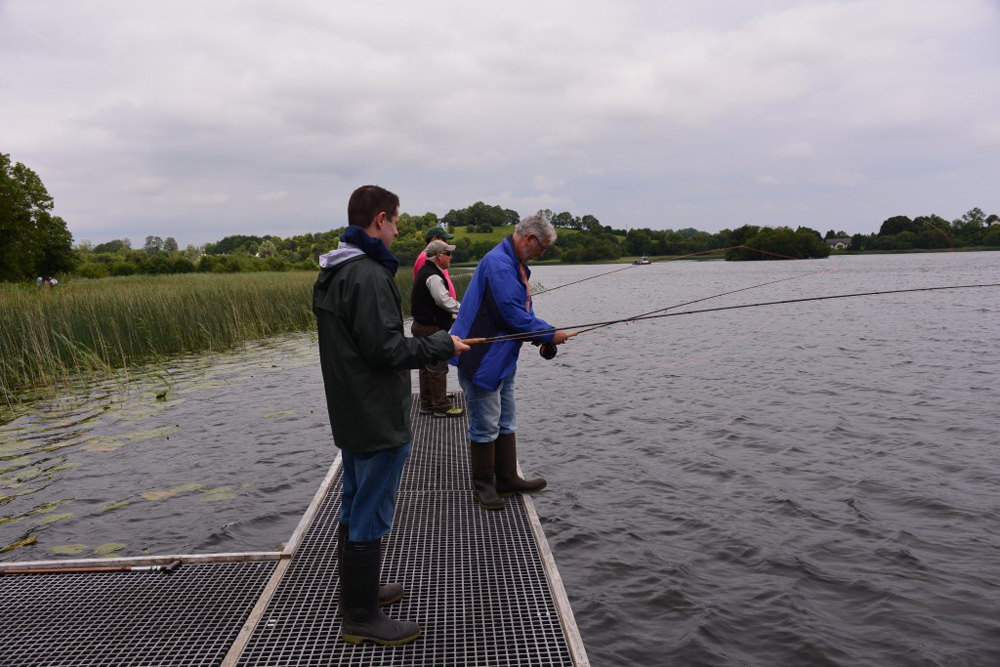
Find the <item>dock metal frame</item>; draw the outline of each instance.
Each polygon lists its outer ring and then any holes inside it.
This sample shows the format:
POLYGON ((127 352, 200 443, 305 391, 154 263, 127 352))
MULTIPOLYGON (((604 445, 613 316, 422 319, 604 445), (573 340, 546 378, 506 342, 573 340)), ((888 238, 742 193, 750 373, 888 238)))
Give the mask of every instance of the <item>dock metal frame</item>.
MULTIPOLYGON (((441 419, 419 415, 414 401, 413 415, 414 448, 403 475, 393 531, 384 541, 383 579, 403 582, 408 594, 387 613, 419 622, 425 634, 414 643, 400 647, 355 646, 339 640, 339 577, 335 554, 342 460, 337 456, 288 542, 280 552, 169 555, 132 558, 75 559, 0 563, 0 665, 222 665, 226 667, 334 665, 590 665, 560 575, 530 497, 512 496, 503 511, 485 511, 472 500, 465 418, 441 419), (180 559, 183 565, 176 572, 147 574, 111 572, 37 575, 17 574, 19 570, 165 565, 180 559)), ((464 395, 455 394, 457 404, 464 407, 464 395)))

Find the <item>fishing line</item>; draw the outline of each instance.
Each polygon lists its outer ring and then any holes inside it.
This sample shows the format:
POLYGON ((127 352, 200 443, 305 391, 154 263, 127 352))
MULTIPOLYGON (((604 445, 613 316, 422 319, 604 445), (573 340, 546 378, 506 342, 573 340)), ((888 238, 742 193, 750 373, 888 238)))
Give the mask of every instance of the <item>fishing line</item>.
MULTIPOLYGON (((803 259, 762 250, 743 245, 726 247, 714 249, 665 258, 651 261, 650 264, 681 260, 702 255, 716 253, 736 249, 745 249, 776 257, 783 259, 794 260, 799 260, 803 259)), ((623 271, 639 267, 636 263, 630 265, 554 287, 542 289, 532 293, 533 298, 556 290, 590 280, 607 276, 623 271)))
MULTIPOLYGON (((662 308, 635 316, 639 318, 729 295, 774 284, 788 280, 805 277, 831 272, 834 269, 825 269, 811 273, 788 277, 726 292, 662 308)), ((803 259, 763 250, 744 245, 740 245, 695 252, 658 261, 672 261, 707 254, 727 251, 740 248, 783 259, 799 261, 803 259)), ((597 278, 606 276, 639 266, 637 263, 628 266, 592 276, 549 289, 536 292, 535 296, 551 291, 597 278)), ((550 359, 554 357, 556 353, 555 345, 544 345, 540 351, 543 357, 550 359)), ((578 331, 577 334, 584 333, 606 327, 619 322, 601 324, 578 331)))
POLYGON ((745 304, 666 313, 654 311, 654 314, 638 315, 621 319, 559 327, 529 332, 486 338, 473 338, 462 340, 468 345, 515 340, 524 340, 538 335, 550 333, 559 330, 577 330, 622 323, 627 323, 687 315, 798 303, 827 300, 921 292, 981 288, 1000 287, 1000 282, 991 284, 980 284, 915 288, 811 297, 745 304))
MULTIPOLYGON (((810 273, 787 277, 718 294, 659 309, 638 315, 628 320, 646 318, 651 315, 698 303, 748 290, 754 289, 790 280, 813 276, 831 272, 833 269, 824 269, 810 273)), ((618 322, 603 323, 578 331, 578 334, 588 332, 614 324, 618 322)))

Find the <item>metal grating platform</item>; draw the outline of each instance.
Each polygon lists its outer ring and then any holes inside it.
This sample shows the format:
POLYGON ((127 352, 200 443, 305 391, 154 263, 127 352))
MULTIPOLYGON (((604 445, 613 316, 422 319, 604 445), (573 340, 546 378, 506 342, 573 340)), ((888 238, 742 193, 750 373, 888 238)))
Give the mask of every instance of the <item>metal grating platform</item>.
POLYGON ((171 574, 123 572, 64 574, 9 574, 0 576, 0 667, 75 665, 95 666, 219 666, 276 567, 275 561, 184 565, 171 574))
MULTIPOLYGON (((419 622, 424 634, 413 643, 399 647, 355 646, 339 640, 340 618, 336 611, 339 584, 335 558, 340 476, 339 472, 270 602, 262 614, 237 664, 241 666, 383 665, 554 666, 575 664, 563 623, 575 634, 575 625, 568 607, 561 614, 550 588, 542 551, 536 544, 526 500, 512 497, 504 511, 485 511, 472 501, 465 419, 420 418, 414 413, 414 450, 404 472, 393 529, 384 545, 383 580, 403 582, 408 595, 388 610, 391 616, 419 622)), ((574 643, 576 664, 587 664, 581 643, 574 643)), ((464 408, 464 397, 459 394, 455 400, 464 408)))
MULTIPOLYGON (((404 583, 407 597, 389 609, 390 615, 419 622, 424 633, 416 642, 401 647, 353 646, 339 639, 340 617, 336 612, 339 583, 335 554, 340 494, 339 456, 282 553, 217 554, 5 563, 0 568, 0 667, 64 666, 288 666, 333 665, 590 666, 562 585, 530 498, 512 497, 503 511, 484 511, 472 500, 465 419, 420 417, 413 408, 414 448, 403 474, 393 531, 384 543, 383 578, 404 583), (172 573, 107 572, 24 574, 15 570, 169 564, 178 559, 184 564, 172 573)), ((457 394, 456 403, 465 408, 464 396, 457 394)))

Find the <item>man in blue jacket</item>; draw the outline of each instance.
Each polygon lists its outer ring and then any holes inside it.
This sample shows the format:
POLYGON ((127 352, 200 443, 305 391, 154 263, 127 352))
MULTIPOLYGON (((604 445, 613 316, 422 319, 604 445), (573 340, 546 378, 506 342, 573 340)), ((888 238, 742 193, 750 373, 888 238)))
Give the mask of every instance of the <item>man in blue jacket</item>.
POLYGON ((407 338, 404 334, 400 297, 394 278, 399 263, 390 251, 399 219, 399 197, 379 186, 358 187, 348 203, 348 225, 340 239, 340 247, 320 258, 321 271, 313 290, 313 309, 317 318, 320 359, 334 444, 342 450, 343 486, 338 541, 343 639, 354 644, 369 641, 393 646, 417 639, 421 630, 415 622, 393 620, 379 609, 398 600, 405 594, 400 584, 379 585, 381 539, 391 528, 397 490, 412 441, 410 414, 412 396, 409 370, 457 355, 470 348, 443 330, 423 338, 407 338))
POLYGON ((514 234, 507 237, 480 261, 463 298, 461 307, 450 334, 463 338, 486 338, 539 332, 522 340, 508 340, 476 345, 457 360, 459 381, 468 403, 471 470, 475 500, 485 509, 503 509, 503 497, 518 493, 531 493, 543 489, 547 482, 541 478, 524 480, 517 473, 514 379, 518 356, 523 340, 560 345, 576 333, 557 330, 534 314, 530 295, 528 261, 543 254, 556 237, 555 229, 543 216, 533 215, 524 219, 516 226, 514 234))

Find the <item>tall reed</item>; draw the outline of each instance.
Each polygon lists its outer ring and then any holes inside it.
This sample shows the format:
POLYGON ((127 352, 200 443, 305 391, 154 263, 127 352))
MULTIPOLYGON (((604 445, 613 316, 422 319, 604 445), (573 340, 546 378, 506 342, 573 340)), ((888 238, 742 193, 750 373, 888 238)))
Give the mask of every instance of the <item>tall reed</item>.
MULTIPOLYGON (((0 284, 0 402, 13 403, 25 389, 56 388, 82 374, 102 374, 116 368, 131 367, 185 353, 227 350, 247 341, 316 327, 311 307, 311 289, 317 273, 301 272, 141 276, 67 281, 54 288, 40 288, 33 285, 0 284)), ((403 266, 397 274, 404 314, 408 314, 412 272, 403 266)), ((471 275, 458 273, 454 279, 462 292, 471 275)))

